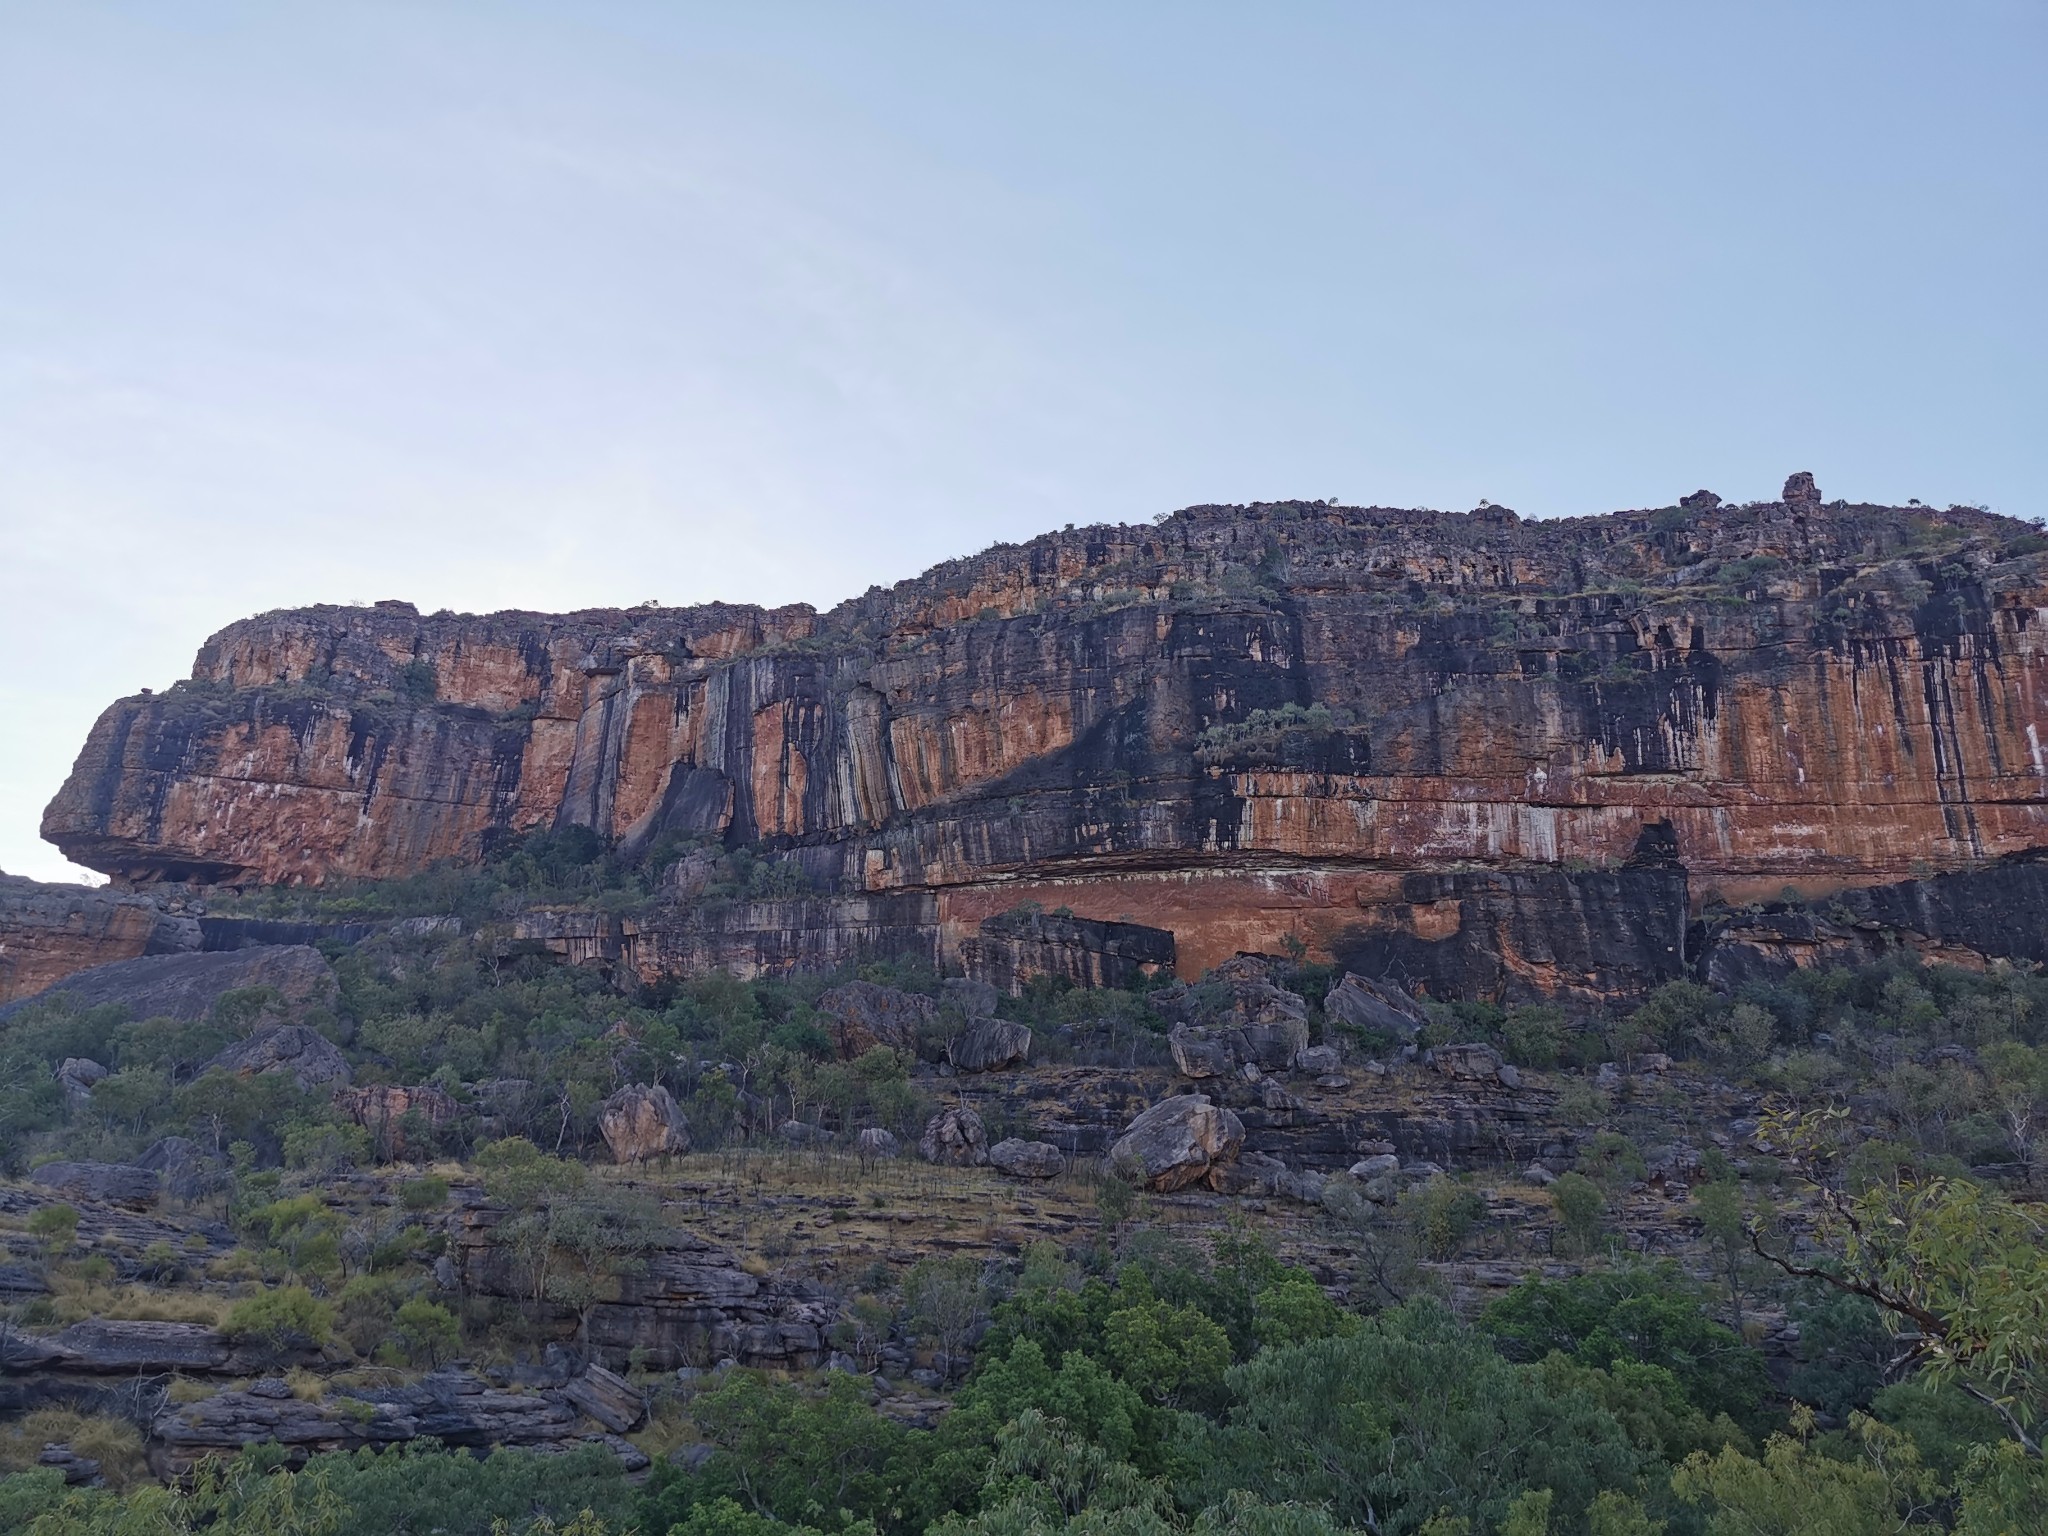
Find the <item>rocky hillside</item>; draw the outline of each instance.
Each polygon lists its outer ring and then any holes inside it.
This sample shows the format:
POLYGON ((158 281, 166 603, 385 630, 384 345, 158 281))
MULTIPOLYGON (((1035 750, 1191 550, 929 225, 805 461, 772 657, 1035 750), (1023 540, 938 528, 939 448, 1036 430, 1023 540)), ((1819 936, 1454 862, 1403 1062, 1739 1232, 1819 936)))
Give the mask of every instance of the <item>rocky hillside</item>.
POLYGON ((1709 964, 1714 910, 1761 901, 1856 892, 1841 913, 1936 950, 1996 951, 2016 940, 1957 915, 2008 903, 1998 862, 2048 844, 2041 735, 2048 706, 2048 544, 2028 525, 1972 510, 1830 504, 1799 474, 1776 502, 1731 507, 1705 491, 1662 509, 1530 523, 1497 506, 1458 515, 1301 503, 1189 508, 1152 525, 1071 529, 946 565, 830 611, 731 606, 425 616, 403 602, 270 613, 232 625, 205 644, 188 683, 110 706, 44 818, 45 837, 126 885, 314 883, 406 875, 540 828, 586 827, 627 853, 749 847, 786 867, 744 899, 704 910, 700 860, 640 912, 553 940, 597 945, 648 979, 721 967, 748 974, 884 953, 993 977, 1175 964, 1192 976, 1241 951, 1299 951, 1446 996, 1627 996, 1709 964), (1026 903, 1094 926, 1019 934, 1012 914, 1026 903), (1958 892, 1928 880, 1959 871, 1980 882, 1958 892))

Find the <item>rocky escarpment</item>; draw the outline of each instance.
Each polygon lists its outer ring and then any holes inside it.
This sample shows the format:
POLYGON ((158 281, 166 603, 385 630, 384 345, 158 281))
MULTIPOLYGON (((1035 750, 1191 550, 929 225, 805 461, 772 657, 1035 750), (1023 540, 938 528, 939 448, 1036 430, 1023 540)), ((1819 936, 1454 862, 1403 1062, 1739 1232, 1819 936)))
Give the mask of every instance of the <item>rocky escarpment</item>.
POLYGON ((832 610, 645 607, 571 614, 422 615, 403 603, 279 612, 231 625, 203 648, 190 683, 110 707, 45 817, 45 834, 74 859, 131 882, 304 882, 404 874, 538 827, 587 826, 632 850, 685 839, 758 847, 783 860, 804 891, 774 900, 708 905, 682 880, 673 896, 592 939, 645 977, 722 965, 745 972, 827 963, 878 950, 913 954, 1011 986, 1048 971, 1081 980, 1166 960, 1192 975, 1242 950, 1304 952, 1450 994, 1614 996, 1698 968, 1688 922, 1721 905, 1831 894, 1986 868, 2046 844, 2048 546, 2028 525, 1970 510, 1828 504, 1798 475, 1777 502, 1727 507, 1705 492, 1663 509, 1530 523, 1499 507, 1451 515, 1298 503, 1188 509, 1151 526, 1074 529, 960 561, 832 610), (1081 924, 1130 925, 1126 935, 1018 923, 1033 908, 1081 924))

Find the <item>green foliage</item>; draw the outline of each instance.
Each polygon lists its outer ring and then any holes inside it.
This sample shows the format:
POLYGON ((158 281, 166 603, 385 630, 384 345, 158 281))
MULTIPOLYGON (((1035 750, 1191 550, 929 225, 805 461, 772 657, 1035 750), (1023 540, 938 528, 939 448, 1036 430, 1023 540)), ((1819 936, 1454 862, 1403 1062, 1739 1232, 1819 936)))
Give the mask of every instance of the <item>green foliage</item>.
POLYGON ((423 1298, 414 1298, 397 1307, 392 1326, 392 1341, 408 1364, 430 1368, 438 1366, 455 1356, 460 1350, 461 1336, 457 1319, 444 1308, 423 1298))
POLYGON ((1627 1360, 1671 1371, 1687 1400, 1709 1416, 1724 1414, 1747 1427, 1767 1423, 1768 1377, 1759 1353, 1729 1329, 1705 1315, 1699 1290, 1673 1265, 1636 1265, 1559 1280, 1527 1279, 1487 1307, 1479 1324, 1509 1359, 1534 1362, 1555 1350, 1583 1363, 1606 1368, 1627 1360))
POLYGON ((333 1309, 301 1286, 293 1285, 269 1289, 236 1302, 224 1317, 219 1331, 232 1340, 245 1340, 278 1356, 300 1348, 318 1348, 327 1341, 334 1321, 333 1309))
POLYGON ((1607 1207, 1606 1197, 1595 1182, 1576 1172, 1568 1172, 1557 1178, 1550 1191, 1550 1199, 1559 1223, 1559 1247, 1562 1252, 1581 1256, 1592 1253, 1599 1244, 1603 1231, 1607 1207))
POLYGON ((1453 1258, 1485 1211, 1484 1203, 1477 1194, 1446 1175, 1439 1174, 1402 1192, 1397 1209, 1425 1257, 1436 1262, 1453 1258))
POLYGON ((1223 1425, 1206 1429, 1192 1458, 1194 1486, 1211 1502, 1227 1488, 1246 1489, 1263 1498, 1327 1506, 1336 1521, 1396 1533, 1415 1532, 1441 1510, 1488 1528, 1500 1522, 1521 1492, 1551 1489, 1557 1519, 1576 1523, 1601 1489, 1632 1490, 1644 1462, 1611 1414, 1579 1389, 1553 1390, 1536 1369, 1510 1364, 1433 1302, 1422 1300, 1380 1315, 1352 1335, 1262 1353, 1230 1374, 1233 1404, 1223 1425))
POLYGON ((60 1203, 38 1208, 28 1220, 27 1229, 42 1245, 46 1253, 56 1255, 68 1251, 75 1240, 80 1218, 78 1210, 68 1204, 60 1203))

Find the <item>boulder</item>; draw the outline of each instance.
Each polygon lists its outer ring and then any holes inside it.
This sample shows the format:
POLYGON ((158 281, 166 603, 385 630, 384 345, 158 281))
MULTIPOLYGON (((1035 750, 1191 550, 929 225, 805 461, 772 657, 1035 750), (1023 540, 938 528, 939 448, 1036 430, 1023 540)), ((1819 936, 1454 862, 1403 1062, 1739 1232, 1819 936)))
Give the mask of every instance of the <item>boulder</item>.
POLYGON ((1421 1006, 1396 984, 1349 973, 1323 999, 1326 1016, 1354 1029, 1380 1034, 1401 1042, 1413 1041, 1427 1020, 1421 1006))
POLYGON ((340 1050, 323 1035, 308 1026, 289 1024, 268 1026, 224 1049, 204 1064, 201 1071, 218 1069, 242 1077, 290 1071, 303 1090, 347 1084, 352 1073, 340 1050))
POLYGON ((165 1191, 175 1199, 187 1201, 199 1199, 219 1188, 222 1163, 217 1155, 185 1136, 168 1136, 153 1143, 137 1158, 137 1165, 158 1174, 165 1191))
POLYGON ((56 1077, 69 1103, 76 1107, 89 1102, 93 1088, 111 1074, 103 1064, 89 1058, 66 1057, 57 1070, 56 1077))
POLYGON ((646 1398, 621 1376, 593 1362, 562 1389, 562 1395, 569 1403, 614 1434, 626 1434, 639 1427, 647 1418, 646 1398))
POLYGON ((1781 494, 1781 500, 1789 508, 1808 510, 1818 509, 1822 504, 1822 497, 1813 474, 1807 470, 1794 473, 1787 478, 1781 494))
POLYGON ((332 1097, 335 1107, 349 1119, 371 1131, 381 1151, 395 1156, 406 1149, 404 1128, 408 1120, 435 1133, 459 1120, 463 1108, 449 1093, 436 1086, 375 1085, 337 1089, 332 1097))
POLYGON ((1342 1053, 1335 1043, 1305 1047, 1297 1053, 1293 1066, 1297 1071, 1319 1076, 1333 1073, 1342 1065, 1342 1053))
POLYGON ((829 1143, 832 1138, 830 1132, 815 1124, 789 1118, 776 1127, 777 1138, 792 1146, 815 1146, 829 1143))
POLYGON ((982 1019, 974 1022, 948 1045, 948 1058, 957 1071, 982 1072, 1024 1064, 1028 1059, 1032 1041, 1032 1031, 1024 1024, 994 1019, 982 1019))
POLYGON ((691 1146, 686 1120, 666 1086, 635 1084, 620 1089, 599 1106, 598 1127, 616 1163, 640 1162, 655 1157, 686 1153, 691 1146))
POLYGON ((1168 1033, 1169 1048, 1177 1069, 1184 1076, 1198 1080, 1222 1076, 1228 1073, 1236 1063, 1234 1044, 1224 1030, 1177 1025, 1168 1033))
POLYGON ((1058 1147, 1049 1143, 1009 1138, 988 1149, 988 1163, 998 1171, 1013 1177, 1039 1179, 1056 1177, 1064 1170, 1065 1157, 1058 1147))
POLYGON ((46 1163, 29 1173, 29 1181, 71 1199, 145 1208, 153 1204, 159 1191, 159 1179, 154 1171, 133 1165, 83 1161, 46 1163))
POLYGON ((1204 1094, 1187 1094, 1166 1099, 1139 1114, 1109 1152, 1110 1167, 1127 1180, 1165 1193, 1203 1182, 1215 1185, 1218 1170, 1235 1160, 1244 1142, 1244 1125, 1232 1111, 1215 1104, 1204 1094))
POLYGON ((815 1006, 842 1060, 852 1061, 878 1045, 916 1055, 922 1030, 937 1018, 937 1005, 932 998, 856 979, 823 992, 815 1006))
POLYGON ((1426 1064, 1438 1073, 1459 1081, 1476 1082, 1499 1081, 1504 1061, 1497 1049, 1482 1043, 1464 1043, 1439 1046, 1427 1053, 1426 1064))
POLYGON ((79 1455, 68 1443, 45 1443, 38 1458, 38 1466, 58 1470, 67 1486, 103 1486, 104 1481, 100 1474, 102 1464, 97 1460, 79 1455))
POLYGON ((1364 1180, 1370 1180, 1399 1171, 1400 1164, 1398 1156, 1383 1153, 1365 1157, 1353 1164, 1348 1171, 1352 1177, 1364 1180))
POLYGON ((1547 1187, 1555 1183, 1558 1176, 1542 1163, 1536 1161, 1523 1170, 1522 1177, 1526 1182, 1542 1187, 1547 1187))
POLYGON ((1224 1194, 1248 1194, 1297 1200, 1313 1204, 1321 1202, 1327 1183, 1326 1177, 1316 1171, 1292 1171, 1279 1159, 1265 1153, 1247 1152, 1233 1162, 1217 1166, 1211 1177, 1211 1187, 1224 1194))
MULTIPOLYGON (((1309 1045, 1309 1030, 1304 1007, 1301 1014, 1274 1008, 1241 1028, 1240 1058, 1268 1071, 1287 1070, 1309 1045)), ((1292 999, 1294 994, 1282 992, 1281 996, 1292 999)))
POLYGON ((985 1166, 989 1161, 988 1141, 985 1127, 979 1115, 963 1105, 942 1109, 929 1120, 919 1143, 919 1154, 927 1162, 951 1166, 985 1166))
POLYGON ((856 1154, 863 1163, 895 1158, 899 1153, 899 1145, 896 1136, 885 1128, 877 1127, 867 1127, 860 1131, 855 1142, 856 1154))

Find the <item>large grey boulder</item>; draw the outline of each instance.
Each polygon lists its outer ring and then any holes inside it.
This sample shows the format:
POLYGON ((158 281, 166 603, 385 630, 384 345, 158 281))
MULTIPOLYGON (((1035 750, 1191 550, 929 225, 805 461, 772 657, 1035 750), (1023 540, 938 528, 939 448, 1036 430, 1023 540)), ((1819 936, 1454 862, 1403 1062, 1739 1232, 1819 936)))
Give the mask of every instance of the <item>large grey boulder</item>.
POLYGON ((1039 1179, 1056 1177, 1064 1170, 1065 1160, 1059 1148, 1049 1143, 1008 1138, 989 1149, 988 1163, 999 1172, 1013 1177, 1039 1179))
POLYGON ((1165 1193, 1205 1182, 1215 1187, 1221 1170, 1236 1159, 1244 1142, 1244 1126, 1237 1116, 1200 1093, 1169 1098, 1140 1113, 1110 1150, 1110 1167, 1127 1180, 1165 1193))
POLYGON ((647 1417, 646 1398, 621 1376, 593 1362, 562 1389, 562 1395, 569 1403, 615 1434, 625 1434, 639 1427, 647 1417))
POLYGON ((1236 1066, 1237 1054, 1231 1032, 1223 1029, 1183 1025, 1175 1025, 1169 1033, 1168 1045, 1177 1070, 1184 1076, 1197 1080, 1225 1076, 1236 1066))
POLYGON ((833 1040, 839 1059, 852 1061, 878 1045, 915 1055, 922 1030, 937 1018, 937 1005, 932 998, 856 979, 831 989, 819 996, 815 1009, 833 1040))
POLYGON ((686 1153, 691 1146, 686 1120, 666 1086, 635 1084, 620 1089, 603 1102, 598 1113, 598 1127, 616 1163, 641 1162, 651 1158, 686 1153))
POLYGON ((856 1155, 861 1162, 865 1164, 898 1157, 899 1149, 898 1137, 883 1127, 866 1127, 859 1132, 855 1142, 856 1155))
POLYGON ((985 1126, 979 1115, 964 1106, 953 1106, 940 1111, 928 1121, 919 1143, 919 1154, 927 1162, 951 1166, 985 1166, 989 1161, 988 1141, 985 1126))
POLYGON ((1381 1034, 1401 1043, 1412 1042, 1428 1020, 1420 1005, 1397 985, 1349 973, 1324 998, 1325 1016, 1358 1030, 1381 1034))
POLYGON ((338 1048, 317 1031, 305 1025, 288 1024, 266 1027, 227 1047, 203 1065, 201 1071, 218 1069, 240 1077, 289 1072, 304 1090, 345 1085, 351 1077, 351 1070, 338 1048))
POLYGON ((979 1073, 1022 1064, 1028 1060, 1032 1042, 1032 1031, 1024 1024, 995 1019, 980 1019, 973 1023, 948 1045, 948 1057, 956 1070, 979 1073))
POLYGON ((68 1103, 74 1107, 80 1107, 90 1102, 93 1088, 111 1074, 107 1067, 91 1058, 67 1057, 61 1063, 56 1074, 58 1083, 64 1092, 68 1103))

